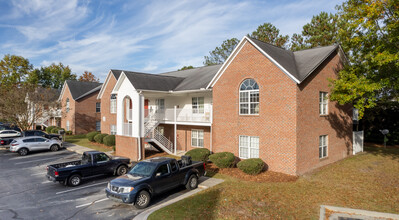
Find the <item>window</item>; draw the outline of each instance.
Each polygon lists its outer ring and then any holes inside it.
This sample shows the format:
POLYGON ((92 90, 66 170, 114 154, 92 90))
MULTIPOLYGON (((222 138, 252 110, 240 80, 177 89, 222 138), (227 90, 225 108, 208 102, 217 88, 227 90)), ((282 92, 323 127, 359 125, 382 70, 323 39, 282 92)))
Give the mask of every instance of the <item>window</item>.
POLYGON ((240 87, 239 98, 239 114, 242 115, 258 115, 259 113, 259 87, 255 80, 251 79, 247 79, 245 80, 244 80, 240 87))
POLYGON ((35 142, 44 142, 49 139, 39 138, 35 138, 35 142))
POLYGON ((160 113, 164 112, 165 106, 165 100, 163 99, 156 99, 156 112, 162 112, 160 113))
POLYGON ((204 113, 204 97, 192 97, 192 112, 196 114, 200 113, 204 113))
POLYGON ((70 131, 70 122, 68 120, 66 123, 66 130, 69 131, 70 131))
POLYGON ((100 112, 101 110, 101 104, 102 103, 98 102, 96 104, 96 112, 100 112))
POLYGON ((40 131, 34 131, 34 136, 45 136, 46 134, 44 132, 40 131))
POLYGON ((328 101, 327 92, 320 92, 319 95, 319 111, 320 115, 327 115, 328 113, 328 101))
POLYGON ((23 140, 24 144, 25 143, 35 142, 35 138, 31 138, 23 140))
POLYGON ((96 123, 96 131, 101 131, 101 123, 102 122, 98 121, 96 123))
POLYGON ((162 165, 158 168, 156 172, 156 176, 162 176, 169 173, 168 164, 164 164, 162 165))
POLYGON ((327 135, 321 135, 323 136, 319 136, 319 158, 321 159, 327 157, 327 143, 328 139, 327 135))
POLYGON ((116 94, 111 94, 110 103, 110 113, 116 113, 117 105, 116 94))
POLYGON ((70 102, 68 97, 66 100, 66 112, 69 112, 70 108, 70 102))
POLYGON ((101 153, 103 154, 99 154, 95 155, 96 162, 99 163, 107 162, 109 159, 109 157, 105 154, 101 153))
POLYGON ((116 135, 116 131, 117 133, 116 129, 116 125, 111 125, 110 130, 110 134, 112 135, 116 135))
POLYGON ((171 161, 170 163, 171 171, 173 172, 177 171, 177 167, 178 169, 176 162, 177 161, 171 161))
POLYGON ((204 147, 204 134, 203 130, 192 129, 191 134, 191 139, 193 148, 194 147, 204 147))
POLYGON ((259 137, 251 136, 239 136, 239 157, 244 159, 253 158, 259 158, 259 137))

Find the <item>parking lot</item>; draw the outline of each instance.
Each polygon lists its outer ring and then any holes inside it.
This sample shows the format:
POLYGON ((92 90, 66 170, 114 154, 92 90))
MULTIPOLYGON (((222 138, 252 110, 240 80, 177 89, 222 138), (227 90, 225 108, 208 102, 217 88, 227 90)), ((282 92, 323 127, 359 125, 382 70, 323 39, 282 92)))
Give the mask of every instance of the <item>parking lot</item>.
MULTIPOLYGON (((26 156, 22 157, 5 149, 0 149, 0 219, 131 219, 144 210, 137 210, 134 206, 127 204, 122 204, 108 199, 105 195, 104 190, 108 181, 112 180, 115 176, 108 176, 87 180, 77 187, 70 187, 48 181, 46 177, 46 166, 50 164, 73 160, 78 160, 82 156, 64 149, 57 152, 42 151, 44 152, 31 153, 26 156)), ((187 192, 183 186, 171 192, 159 197, 155 197, 148 208, 177 197, 187 192)))

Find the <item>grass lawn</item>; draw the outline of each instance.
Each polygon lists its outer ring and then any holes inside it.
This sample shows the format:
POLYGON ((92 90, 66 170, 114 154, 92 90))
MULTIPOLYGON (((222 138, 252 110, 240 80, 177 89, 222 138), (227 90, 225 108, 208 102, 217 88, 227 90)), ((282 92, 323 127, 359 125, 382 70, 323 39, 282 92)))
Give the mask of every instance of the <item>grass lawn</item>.
POLYGON ((212 175, 217 178, 223 178, 225 182, 215 187, 161 209, 150 215, 149 219, 269 219, 319 219, 320 205, 328 205, 392 213, 399 213, 399 146, 385 149, 369 143, 365 148, 366 152, 324 167, 312 173, 299 177, 297 181, 276 183, 268 182, 264 183, 245 181, 217 173, 212 175))
POLYGON ((105 146, 101 144, 90 142, 86 137, 86 135, 68 135, 66 136, 65 137, 65 142, 67 142, 71 143, 85 147, 91 148, 91 149, 104 152, 111 151, 114 149, 111 147, 105 146))

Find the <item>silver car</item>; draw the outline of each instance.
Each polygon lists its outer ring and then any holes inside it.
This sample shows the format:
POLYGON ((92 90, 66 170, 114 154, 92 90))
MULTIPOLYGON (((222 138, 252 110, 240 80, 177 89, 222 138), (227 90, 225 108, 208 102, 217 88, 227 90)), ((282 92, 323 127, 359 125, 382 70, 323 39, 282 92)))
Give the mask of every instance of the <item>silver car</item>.
POLYGON ((20 156, 24 156, 28 154, 29 152, 33 151, 46 150, 57 151, 61 148, 63 147, 62 142, 63 141, 52 139, 51 140, 43 137, 37 136, 30 136, 28 137, 23 137, 14 139, 10 144, 10 146, 9 150, 12 152, 18 152, 20 156))

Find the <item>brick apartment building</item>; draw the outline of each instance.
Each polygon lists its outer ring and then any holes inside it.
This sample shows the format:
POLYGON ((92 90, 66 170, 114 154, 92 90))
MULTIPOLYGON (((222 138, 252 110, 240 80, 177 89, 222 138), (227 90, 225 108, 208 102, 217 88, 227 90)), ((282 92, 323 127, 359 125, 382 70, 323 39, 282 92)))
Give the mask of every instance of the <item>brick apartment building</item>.
POLYGON ((100 114, 101 105, 100 100, 97 100, 97 96, 101 88, 102 83, 90 82, 83 82, 72 80, 67 80, 64 84, 60 95, 58 100, 61 104, 61 127, 68 131, 72 131, 73 134, 85 134, 89 132, 97 130, 100 131, 101 129, 101 125, 100 121, 101 113, 100 114))
POLYGON ((98 97, 102 103, 102 126, 104 131, 114 132, 113 125, 116 125, 116 153, 137 160, 144 159, 144 142, 148 142, 160 149, 172 154, 178 151, 187 151, 194 148, 207 148, 214 152, 228 151, 243 159, 260 157, 267 164, 270 170, 295 175, 299 175, 313 169, 344 158, 352 153, 352 107, 339 105, 328 100, 328 95, 331 91, 328 79, 334 79, 346 60, 341 48, 337 45, 292 52, 245 36, 224 64, 158 74, 150 74, 116 70, 110 71, 98 97))

